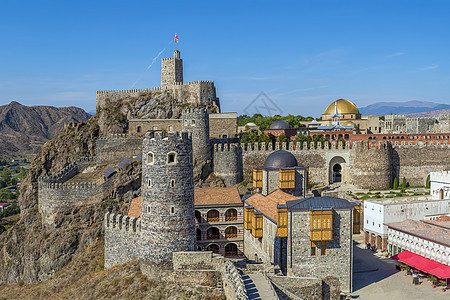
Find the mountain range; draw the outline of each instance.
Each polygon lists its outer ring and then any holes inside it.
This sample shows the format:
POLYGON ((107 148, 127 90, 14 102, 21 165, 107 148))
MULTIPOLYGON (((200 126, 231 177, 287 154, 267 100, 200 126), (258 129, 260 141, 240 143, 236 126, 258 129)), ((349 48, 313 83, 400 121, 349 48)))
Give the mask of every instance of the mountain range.
POLYGON ((80 108, 74 107, 31 106, 26 106, 14 101, 6 105, 0 107, 0 158, 10 159, 25 156, 30 156, 38 152, 44 143, 54 137, 63 130, 65 124, 71 122, 85 122, 92 116, 80 108))
POLYGON ((441 114, 446 114, 446 110, 450 110, 450 105, 446 104, 442 104, 431 102, 413 100, 415 101, 399 102, 381 102, 359 108, 360 113, 363 115, 377 115, 379 116, 391 114, 415 114, 420 113, 424 117, 428 115, 423 113, 434 112, 434 113, 429 115, 435 117, 440 115, 439 111, 443 110, 441 114))

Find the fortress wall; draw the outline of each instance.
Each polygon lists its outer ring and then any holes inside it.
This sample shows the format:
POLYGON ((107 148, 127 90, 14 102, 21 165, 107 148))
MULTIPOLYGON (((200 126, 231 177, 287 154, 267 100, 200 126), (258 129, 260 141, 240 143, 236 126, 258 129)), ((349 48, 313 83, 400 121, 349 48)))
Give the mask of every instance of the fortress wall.
POLYGON ((434 171, 445 171, 450 170, 450 144, 444 144, 438 145, 430 144, 428 145, 425 144, 421 145, 394 145, 392 155, 393 173, 398 176, 399 183, 400 185, 404 176, 409 185, 414 186, 425 185, 428 174, 434 171))
POLYGON ((238 144, 234 143, 235 144, 214 144, 213 161, 214 174, 221 177, 227 187, 233 186, 243 180, 242 165, 242 153, 241 149, 238 144))
POLYGON ((95 201, 100 201, 108 195, 110 189, 114 182, 114 176, 107 181, 100 185, 96 185, 96 183, 89 182, 67 183, 51 183, 40 180, 38 183, 38 205, 44 221, 50 224, 52 223, 55 216, 55 212, 59 209, 73 207, 77 205, 83 205, 95 201))
POLYGON ((123 99, 137 97, 142 93, 159 92, 163 92, 159 86, 155 88, 140 89, 120 90, 98 91, 96 93, 96 108, 98 113, 99 108, 103 108, 109 106, 114 106, 115 104, 123 99))
POLYGON ((135 257, 139 257, 138 242, 140 231, 140 219, 107 212, 104 219, 105 237, 104 264, 106 269, 118 264, 122 264, 131 260, 135 257))
POLYGON ((173 132, 181 132, 182 128, 182 119, 130 119, 129 122, 129 126, 128 133, 130 137, 142 136, 148 131, 154 131, 153 127, 156 126, 156 130, 164 130, 168 132, 171 125, 173 128, 173 132), (141 126, 141 131, 139 134, 137 131, 137 125, 141 126))
POLYGON ((237 117, 235 116, 232 117, 216 115, 216 114, 209 114, 210 134, 210 138, 223 138, 224 134, 228 138, 235 138, 237 134, 237 117))
POLYGON ((43 176, 39 177, 39 181, 42 181, 50 183, 62 183, 70 179, 76 175, 87 167, 92 164, 96 162, 96 157, 82 157, 63 168, 63 169, 54 175, 50 176, 43 176))
POLYGON ((116 161, 121 160, 125 158, 130 158, 139 155, 142 151, 142 138, 126 138, 101 138, 97 139, 96 144, 97 164, 116 161))

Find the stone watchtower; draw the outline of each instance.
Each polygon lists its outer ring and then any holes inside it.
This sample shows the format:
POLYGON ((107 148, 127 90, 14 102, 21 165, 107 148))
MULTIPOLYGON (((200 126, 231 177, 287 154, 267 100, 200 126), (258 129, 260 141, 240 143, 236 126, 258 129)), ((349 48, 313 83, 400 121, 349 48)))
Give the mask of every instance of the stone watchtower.
POLYGON ((196 242, 194 200, 193 168, 192 157, 192 143, 187 134, 183 132, 181 138, 172 133, 165 137, 163 132, 147 132, 143 141, 142 181, 141 190, 142 197, 141 210, 141 232, 139 245, 141 257, 145 260, 157 263, 171 260, 173 251, 196 251, 196 242))
POLYGON ((209 136, 209 115, 207 109, 203 108, 197 108, 193 109, 184 110, 182 116, 182 132, 188 132, 191 136, 193 147, 193 154, 194 162, 210 162, 212 157, 211 152, 211 146, 209 136))
POLYGON ((175 83, 183 83, 183 63, 180 57, 180 53, 177 49, 173 53, 173 58, 163 58, 161 64, 161 89, 163 90, 172 88, 175 83))

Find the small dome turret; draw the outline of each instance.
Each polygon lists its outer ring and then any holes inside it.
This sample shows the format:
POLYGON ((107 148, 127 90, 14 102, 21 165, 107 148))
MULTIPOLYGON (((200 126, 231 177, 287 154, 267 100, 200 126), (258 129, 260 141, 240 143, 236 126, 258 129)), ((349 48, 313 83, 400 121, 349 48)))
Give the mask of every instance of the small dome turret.
POLYGON ((287 151, 283 150, 279 150, 270 154, 266 160, 264 166, 264 168, 274 168, 278 169, 282 168, 297 167, 298 165, 297 161, 293 154, 287 151))
POLYGON ((178 58, 179 60, 180 56, 180 51, 176 50, 173 52, 173 58, 178 58))

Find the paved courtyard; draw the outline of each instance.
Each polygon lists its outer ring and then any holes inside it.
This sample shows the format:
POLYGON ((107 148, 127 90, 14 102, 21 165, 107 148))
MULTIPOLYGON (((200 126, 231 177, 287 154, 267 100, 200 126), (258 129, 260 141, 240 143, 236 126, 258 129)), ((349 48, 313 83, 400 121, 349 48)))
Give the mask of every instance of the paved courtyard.
POLYGON ((412 276, 406 276, 404 272, 396 270, 395 266, 398 262, 385 257, 380 253, 375 254, 372 250, 366 250, 362 240, 362 235, 354 236, 354 256, 353 297, 357 299, 370 300, 376 300, 405 299, 409 300, 416 299, 450 299, 450 290, 443 292, 440 287, 432 288, 431 282, 423 279, 422 284, 416 286, 412 284, 412 276))

